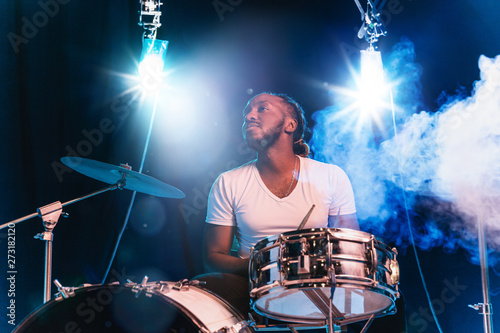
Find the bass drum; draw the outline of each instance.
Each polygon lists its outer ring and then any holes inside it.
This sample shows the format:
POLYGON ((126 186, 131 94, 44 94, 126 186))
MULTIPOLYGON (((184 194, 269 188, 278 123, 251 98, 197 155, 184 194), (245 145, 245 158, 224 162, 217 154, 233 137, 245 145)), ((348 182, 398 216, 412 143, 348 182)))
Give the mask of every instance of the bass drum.
POLYGON ((67 332, 118 332, 135 333, 139 332, 156 333, 164 332, 181 333, 206 333, 232 329, 236 332, 252 333, 252 329, 246 326, 241 315, 226 302, 214 294, 195 286, 188 286, 172 282, 157 282, 138 285, 130 283, 123 285, 116 283, 105 285, 91 285, 75 288, 70 297, 66 298, 59 297, 48 302, 29 315, 14 331, 18 333, 67 332))

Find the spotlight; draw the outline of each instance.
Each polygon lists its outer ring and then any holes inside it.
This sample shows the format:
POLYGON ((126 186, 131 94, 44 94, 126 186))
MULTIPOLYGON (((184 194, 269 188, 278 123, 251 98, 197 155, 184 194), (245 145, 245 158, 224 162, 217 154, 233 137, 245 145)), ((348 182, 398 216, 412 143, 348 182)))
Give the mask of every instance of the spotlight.
POLYGON ((141 84, 145 91, 156 92, 161 85, 162 73, 167 49, 168 45, 168 41, 156 40, 157 30, 161 25, 160 18, 162 14, 160 8, 162 4, 160 0, 140 0, 141 9, 139 12, 139 25, 144 28, 143 45, 140 64, 139 67, 139 73, 141 80, 141 84))
POLYGON ((363 112, 368 112, 372 113, 384 106, 387 105, 387 87, 384 78, 384 71, 382 62, 381 53, 370 47, 366 50, 361 50, 361 72, 359 85, 360 95, 359 101, 363 112))
POLYGON ((374 112, 380 109, 385 105, 387 105, 388 89, 384 81, 384 73, 381 55, 376 49, 375 45, 379 37, 386 36, 387 32, 381 18, 379 11, 383 6, 385 2, 384 0, 377 10, 372 0, 367 0, 366 11, 363 8, 359 0, 354 0, 361 14, 363 24, 358 33, 358 38, 364 38, 369 44, 368 50, 361 50, 361 72, 359 86, 360 93, 359 102, 361 106, 361 111, 375 115, 374 112))
POLYGON ((145 38, 143 42, 143 46, 139 68, 139 72, 142 87, 147 91, 157 91, 162 82, 162 73, 168 45, 168 41, 145 38))

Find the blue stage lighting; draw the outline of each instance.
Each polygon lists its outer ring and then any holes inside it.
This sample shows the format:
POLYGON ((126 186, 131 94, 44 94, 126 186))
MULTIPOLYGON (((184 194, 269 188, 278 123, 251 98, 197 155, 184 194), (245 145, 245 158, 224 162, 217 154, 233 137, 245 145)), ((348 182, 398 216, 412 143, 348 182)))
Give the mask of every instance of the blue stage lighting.
POLYGON ((144 38, 139 70, 139 74, 141 78, 141 86, 147 91, 156 91, 161 86, 162 80, 162 74, 164 66, 164 61, 166 56, 168 44, 170 42, 162 40, 144 38))
POLYGON ((359 85, 360 95, 360 100, 359 100, 363 112, 373 113, 388 105, 388 88, 384 78, 384 71, 380 52, 370 48, 367 50, 361 50, 361 72, 359 85))

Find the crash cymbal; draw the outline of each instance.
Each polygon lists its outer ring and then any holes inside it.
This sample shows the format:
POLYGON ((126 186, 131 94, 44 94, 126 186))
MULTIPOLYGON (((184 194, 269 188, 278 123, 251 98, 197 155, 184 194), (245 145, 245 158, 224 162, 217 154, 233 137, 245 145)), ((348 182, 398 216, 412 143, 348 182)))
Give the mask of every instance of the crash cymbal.
POLYGON ((129 169, 127 165, 117 166, 93 160, 77 157, 66 157, 61 158, 62 163, 74 170, 82 174, 97 180, 110 184, 115 184, 124 178, 125 182, 123 188, 135 191, 160 197, 173 198, 179 199, 185 197, 184 193, 178 189, 170 185, 164 183, 154 178, 129 169))

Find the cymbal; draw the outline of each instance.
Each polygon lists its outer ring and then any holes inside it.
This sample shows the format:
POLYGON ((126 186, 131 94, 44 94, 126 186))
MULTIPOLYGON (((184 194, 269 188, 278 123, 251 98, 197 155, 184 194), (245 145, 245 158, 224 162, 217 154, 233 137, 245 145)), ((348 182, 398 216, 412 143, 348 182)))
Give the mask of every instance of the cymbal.
POLYGON ((61 158, 61 162, 72 169, 82 174, 97 180, 110 184, 115 184, 124 178, 125 184, 123 188, 135 191, 160 197, 173 198, 180 199, 185 197, 185 194, 180 190, 170 185, 164 183, 157 179, 132 170, 128 169, 128 165, 117 166, 97 161, 79 157, 74 157, 66 156, 61 158))

